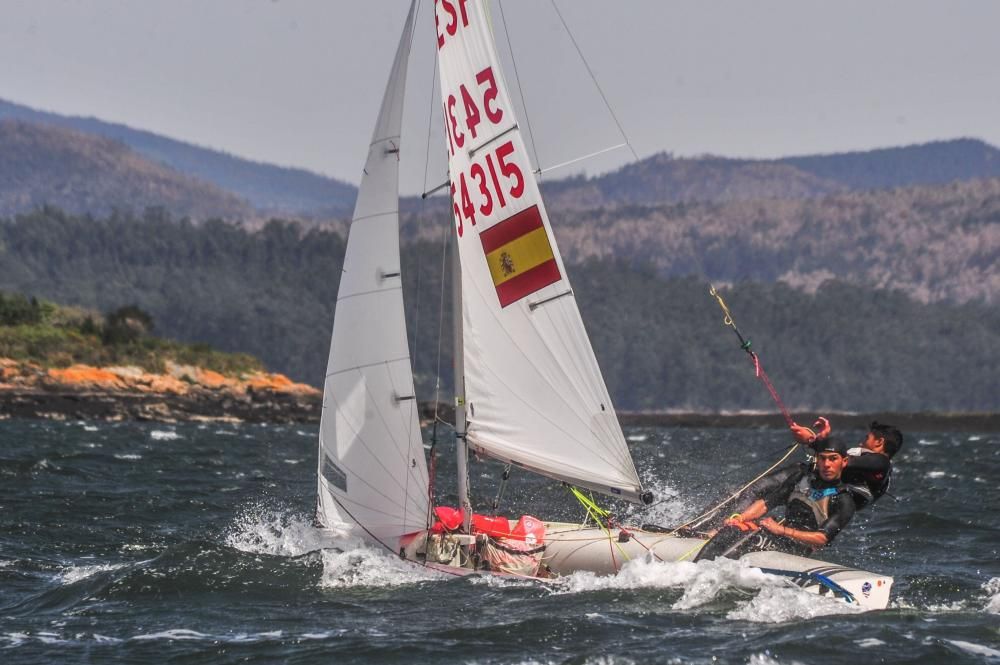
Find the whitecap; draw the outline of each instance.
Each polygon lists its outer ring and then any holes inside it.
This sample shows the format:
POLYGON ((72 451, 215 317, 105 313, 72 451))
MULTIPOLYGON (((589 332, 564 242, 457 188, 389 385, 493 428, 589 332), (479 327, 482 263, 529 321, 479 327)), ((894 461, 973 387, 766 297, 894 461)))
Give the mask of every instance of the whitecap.
POLYGON ((490 574, 484 574, 480 576, 471 576, 468 578, 470 583, 475 586, 486 586, 490 588, 518 588, 535 587, 543 584, 547 581, 539 578, 519 577, 490 574))
POLYGON ((170 441, 182 438, 179 434, 171 430, 154 430, 150 432, 150 438, 159 441, 170 441))
POLYGON ((37 632, 35 636, 38 641, 44 644, 64 644, 70 642, 58 634, 45 631, 41 632, 37 632))
POLYGON ((60 578, 64 585, 72 584, 102 572, 107 572, 119 569, 127 565, 123 563, 117 564, 102 564, 79 566, 72 566, 63 571, 60 578))
POLYGON ((794 660, 790 661, 779 661, 767 653, 752 654, 748 661, 748 665, 802 665, 801 661, 794 660))
POLYGON ((931 471, 926 474, 926 477, 932 479, 941 478, 946 476, 946 472, 938 470, 934 470, 936 471, 931 471))
POLYGON ((938 440, 926 439, 919 439, 918 444, 922 446, 934 446, 940 443, 938 440))
POLYGON ((93 638, 97 643, 102 644, 118 644, 124 641, 118 638, 117 638, 94 633, 93 638))
POLYGON ((290 514, 257 502, 244 507, 230 526, 223 542, 228 546, 245 552, 294 557, 320 549, 345 546, 356 547, 359 541, 350 540, 348 530, 325 529, 314 526, 311 519, 301 515, 290 514))
POLYGON ((725 559, 696 563, 687 561, 675 562, 652 561, 648 559, 636 559, 625 564, 616 576, 600 576, 591 572, 578 572, 555 580, 558 593, 577 593, 609 589, 668 588, 683 589, 683 595, 673 605, 673 609, 683 610, 699 606, 712 601, 722 590, 736 588, 758 588, 766 584, 782 584, 775 578, 764 574, 761 570, 734 560, 725 559))
POLYGON ((627 440, 631 442, 645 442, 648 438, 648 434, 635 434, 627 436, 627 440))
POLYGON ((114 458, 121 460, 137 460, 142 459, 142 455, 133 453, 126 454, 114 454, 114 458))
POLYGON ((84 425, 83 427, 84 431, 91 432, 95 432, 99 431, 99 427, 92 425, 84 425))
POLYGON ((295 465, 300 463, 304 460, 298 459, 282 459, 283 463, 293 465, 295 465))
POLYGON ((742 620, 760 623, 782 623, 795 620, 808 619, 835 614, 858 613, 865 611, 860 606, 848 603, 841 599, 817 595, 795 587, 787 586, 765 587, 753 598, 727 614, 727 619, 742 620))
POLYGON ((403 560, 393 555, 362 546, 354 549, 342 551, 322 550, 323 572, 319 584, 321 588, 367 587, 394 587, 424 581, 445 579, 447 575, 403 560))
POLYGON ((983 588, 989 596, 985 607, 985 611, 995 614, 1000 614, 1000 577, 994 577, 984 584, 983 588))
POLYGON ((990 659, 1000 659, 1000 650, 995 649, 986 646, 959 640, 950 640, 945 640, 958 648, 967 653, 978 656, 983 656, 990 659))
POLYGON ((174 640, 210 640, 215 639, 210 635, 187 629, 172 629, 155 633, 135 635, 129 639, 135 640, 157 640, 161 639, 174 640))
POLYGON ((871 648, 886 645, 887 643, 877 638, 864 638, 866 639, 856 640, 855 644, 862 648, 871 648))
POLYGON ((641 506, 630 504, 626 509, 625 519, 626 523, 635 525, 642 524, 674 525, 683 523, 685 519, 691 517, 694 510, 698 510, 700 506, 692 507, 686 500, 682 498, 679 491, 665 480, 649 471, 642 474, 642 481, 645 488, 653 493, 654 501, 650 506, 641 506))

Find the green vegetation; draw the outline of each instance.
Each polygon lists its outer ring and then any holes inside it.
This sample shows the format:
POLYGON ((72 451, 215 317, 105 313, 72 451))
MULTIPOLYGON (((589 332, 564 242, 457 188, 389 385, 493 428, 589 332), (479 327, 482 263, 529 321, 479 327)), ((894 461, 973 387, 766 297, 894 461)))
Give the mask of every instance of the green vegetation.
POLYGON ((0 356, 22 361, 34 362, 44 367, 65 367, 78 363, 96 366, 130 365, 140 367, 149 372, 164 372, 166 361, 197 366, 233 376, 262 369, 261 362, 247 354, 218 352, 205 344, 184 344, 151 336, 153 320, 151 315, 134 305, 118 308, 102 317, 94 312, 72 307, 66 307, 22 295, 0 292, 0 356))
MULTIPOLYGON (((74 217, 49 208, 0 223, 0 287, 104 311, 135 302, 155 319, 158 334, 260 357, 269 368, 318 386, 323 382, 345 242, 338 234, 275 220, 256 233, 216 221, 199 225, 171 220, 160 210, 138 217, 121 213, 105 219, 74 217)), ((774 383, 789 406, 799 409, 973 411, 1000 411, 997 369, 1000 365, 1000 310, 984 303, 921 303, 902 293, 828 281, 811 294, 782 284, 735 280, 725 295, 743 332, 749 335, 774 383)), ((664 278, 658 267, 590 258, 567 266, 581 310, 616 406, 621 409, 774 409, 734 336, 724 325, 703 277, 664 278)), ((438 240, 419 240, 404 244, 402 268, 418 395, 431 399, 438 365, 447 386, 451 364, 450 326, 444 325, 443 358, 437 358, 440 293, 450 293, 441 274, 441 226, 437 227, 438 240)), ((52 343, 38 337, 33 344, 43 347, 52 343)))

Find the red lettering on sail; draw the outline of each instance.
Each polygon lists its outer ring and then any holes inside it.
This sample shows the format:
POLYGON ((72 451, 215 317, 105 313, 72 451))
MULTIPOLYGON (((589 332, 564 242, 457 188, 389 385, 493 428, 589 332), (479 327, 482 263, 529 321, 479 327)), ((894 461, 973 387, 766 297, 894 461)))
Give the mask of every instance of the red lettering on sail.
POLYGON ((469 23, 466 5, 468 0, 458 0, 458 5, 457 10, 455 0, 435 0, 435 23, 437 35, 437 46, 439 50, 443 48, 448 37, 454 37, 457 33, 459 27, 468 27, 469 23), (442 33, 441 15, 437 10, 439 5, 446 17, 446 21, 442 33))
POLYGON ((478 85, 488 84, 483 96, 484 109, 487 117, 494 125, 498 124, 502 120, 503 114, 502 110, 494 106, 498 93, 498 89, 492 67, 488 67, 477 74, 476 78, 478 85))

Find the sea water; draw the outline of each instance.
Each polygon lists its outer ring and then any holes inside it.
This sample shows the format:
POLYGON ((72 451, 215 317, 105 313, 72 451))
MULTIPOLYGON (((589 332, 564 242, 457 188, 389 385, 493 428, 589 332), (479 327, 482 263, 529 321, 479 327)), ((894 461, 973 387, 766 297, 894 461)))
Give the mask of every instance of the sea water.
MULTIPOLYGON (((1000 435, 907 432, 892 492, 843 531, 823 559, 894 576, 892 600, 886 611, 862 612, 840 600, 818 597, 733 561, 668 563, 634 559, 615 578, 579 573, 550 584, 485 576, 443 577, 339 534, 314 528, 316 427, 304 426, 9 421, 0 423, 0 663, 226 663, 230 662, 351 663, 689 663, 1000 662, 1000 435)), ((626 523, 678 524, 769 466, 785 452, 789 441, 781 431, 635 427, 626 432, 639 472, 658 500, 646 509, 609 504, 626 523)), ((578 520, 583 512, 562 486, 515 470, 502 507, 506 514, 578 520)), ((497 491, 501 466, 477 460, 470 467, 477 505, 488 506, 497 491)), ((442 440, 436 492, 442 503, 454 503, 452 445, 442 440)))

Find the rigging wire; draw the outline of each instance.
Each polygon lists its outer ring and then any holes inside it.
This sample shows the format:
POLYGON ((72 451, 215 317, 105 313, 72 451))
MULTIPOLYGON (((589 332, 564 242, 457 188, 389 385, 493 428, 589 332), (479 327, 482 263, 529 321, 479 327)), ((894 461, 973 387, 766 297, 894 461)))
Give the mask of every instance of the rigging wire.
POLYGON ((638 162, 639 158, 624 129, 613 109, 584 55, 573 34, 556 4, 555 0, 550 0, 551 4, 585 67, 608 110, 611 115, 635 160, 638 162))
POLYGON ((535 161, 536 167, 540 169, 540 158, 534 140, 534 132, 532 129, 527 107, 519 77, 515 54, 510 38, 502 2, 497 2, 500 12, 501 22, 509 51, 511 55, 516 86, 524 113, 525 122, 528 138, 535 161))

